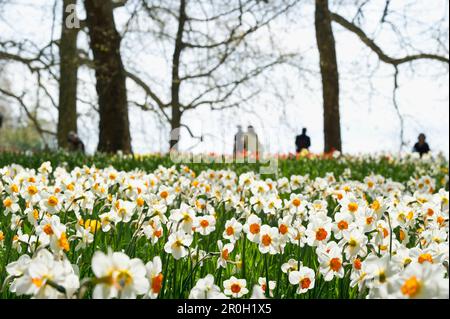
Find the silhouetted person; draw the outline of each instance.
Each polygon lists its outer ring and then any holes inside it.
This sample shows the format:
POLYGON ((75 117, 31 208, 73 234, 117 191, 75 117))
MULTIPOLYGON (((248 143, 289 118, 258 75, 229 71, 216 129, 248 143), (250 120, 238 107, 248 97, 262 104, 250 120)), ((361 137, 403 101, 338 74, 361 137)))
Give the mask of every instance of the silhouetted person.
POLYGON ((244 140, 245 133, 243 132, 241 124, 236 127, 238 128, 238 132, 235 134, 234 141, 234 149, 233 151, 235 155, 238 154, 243 154, 245 149, 244 140))
POLYGON ((303 149, 309 150, 310 145, 311 147, 311 142, 310 137, 306 135, 307 129, 305 128, 302 129, 302 134, 297 136, 296 139, 296 149, 297 153, 300 153, 303 149))
POLYGON ((4 115, 0 114, 0 128, 2 128, 3 122, 3 116, 4 115))
POLYGON ((84 144, 77 134, 77 133, 74 132, 72 131, 68 133, 69 150, 72 151, 76 151, 80 152, 85 153, 85 148, 84 144))
POLYGON ((245 150, 249 153, 257 154, 261 151, 261 147, 259 143, 259 139, 257 134, 253 126, 249 125, 247 131, 245 134, 244 145, 245 150))
POLYGON ((418 142, 414 145, 413 151, 419 153, 422 158, 423 154, 426 154, 430 152, 430 148, 428 144, 427 142, 426 144, 426 138, 425 134, 421 133, 418 138, 418 142))

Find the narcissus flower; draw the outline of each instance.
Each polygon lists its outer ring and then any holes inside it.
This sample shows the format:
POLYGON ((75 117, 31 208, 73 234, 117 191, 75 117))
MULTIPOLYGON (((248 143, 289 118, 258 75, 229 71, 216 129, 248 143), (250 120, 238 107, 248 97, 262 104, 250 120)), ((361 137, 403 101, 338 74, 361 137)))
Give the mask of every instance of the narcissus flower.
POLYGON ((40 208, 46 212, 51 214, 55 214, 59 212, 61 210, 62 204, 62 199, 60 195, 58 194, 45 194, 40 202, 40 208))
POLYGON ((195 222, 194 220, 193 227, 196 229, 194 230, 204 236, 208 235, 214 231, 215 229, 216 220, 214 216, 210 215, 203 215, 205 216, 200 216, 196 217, 195 222))
POLYGON ((368 286, 373 288, 380 289, 382 285, 384 290, 388 285, 390 285, 393 279, 394 275, 396 275, 400 269, 399 265, 390 262, 390 258, 389 254, 379 257, 371 253, 365 260, 367 275, 368 279, 370 279, 368 282, 368 286))
POLYGON ((111 212, 111 216, 115 223, 123 222, 126 223, 130 222, 131 219, 136 209, 136 203, 129 201, 124 201, 120 199, 115 203, 114 208, 111 212))
POLYGON ((391 298, 422 299, 435 298, 449 299, 449 282, 447 277, 445 280, 446 274, 445 268, 441 265, 434 265, 427 263, 423 264, 415 263, 407 267, 406 269, 393 279, 392 288, 393 293, 388 296, 391 298))
POLYGON ((312 247, 327 243, 330 237, 331 233, 331 224, 327 218, 314 218, 308 225, 305 234, 307 237, 307 244, 312 247))
POLYGON ((6 213, 15 213, 19 211, 20 209, 20 207, 17 202, 19 200, 11 197, 8 197, 3 200, 3 205, 5 209, 3 213, 6 215, 8 214, 6 213))
POLYGON ((77 229, 76 238, 80 239, 76 247, 75 248, 76 251, 86 248, 88 245, 92 243, 94 239, 94 235, 91 233, 90 229, 86 229, 78 225, 77 224, 77 229))
POLYGON ((170 235, 167 242, 164 247, 165 252, 171 254, 177 260, 187 256, 188 252, 188 249, 191 244, 193 240, 192 236, 180 230, 170 235))
POLYGON ((261 223, 261 219, 257 216, 253 214, 248 217, 248 218, 243 228, 245 233, 247 234, 247 238, 252 242, 257 243, 259 243, 260 239, 261 223))
MULTIPOLYGON (((87 296, 97 298, 156 298, 161 295, 163 284, 167 281, 164 297, 170 297, 189 292, 189 298, 239 298, 248 297, 247 283, 253 288, 251 298, 263 299, 274 294, 275 281, 266 282, 266 266, 271 279, 288 278, 291 288, 278 281, 279 294, 275 297, 291 298, 294 293, 304 294, 314 288, 314 297, 338 297, 336 290, 315 286, 316 275, 328 282, 337 278, 343 289, 352 288, 350 296, 368 298, 448 298, 448 250, 449 196, 445 186, 448 181, 448 162, 440 158, 416 157, 406 154, 399 156, 344 156, 334 160, 330 154, 316 155, 308 154, 308 158, 327 158, 346 169, 338 175, 320 171, 321 177, 292 175, 274 180, 265 179, 253 172, 238 174, 230 169, 195 171, 186 166, 159 167, 151 173, 142 168, 124 172, 115 168, 77 167, 69 171, 66 166, 53 167, 45 162, 38 171, 13 164, 0 168, 0 214, 3 218, 0 227, 0 256, 9 256, 11 263, 4 265, 6 276, 3 286, 11 295, 35 298, 74 298, 87 296), (375 173, 365 176, 354 166, 355 162, 366 163, 410 165, 415 172, 409 181, 399 182, 375 173), (215 272, 224 280, 224 292, 215 284, 213 274, 203 273, 197 282, 199 270, 215 272), (101 253, 109 244, 146 260, 128 257, 124 252, 101 253), (163 273, 160 255, 163 246, 167 258, 168 274, 163 273), (176 260, 177 278, 170 279, 173 264, 172 256, 176 260), (95 253, 90 266, 82 263, 91 252, 95 253), (84 284, 80 287, 80 274, 91 278, 81 278, 84 284), (280 259, 267 254, 280 254, 280 259)), ((129 157, 121 154, 113 157, 122 161, 129 157)))
POLYGON ((184 203, 182 203, 179 209, 175 209, 171 211, 170 220, 174 221, 174 229, 178 230, 180 229, 184 231, 186 233, 192 233, 193 225, 196 217, 195 210, 191 207, 188 205, 184 203))
POLYGON ((150 240, 152 244, 156 244, 163 235, 164 230, 158 217, 155 217, 149 221, 144 223, 142 227, 142 230, 145 236, 150 240))
POLYGON ((221 291, 219 287, 214 284, 214 278, 210 273, 204 278, 199 279, 195 285, 190 292, 189 299, 223 299, 227 298, 221 291))
POLYGON ((234 245, 233 243, 229 243, 224 245, 223 244, 221 240, 220 239, 217 243, 219 250, 219 257, 217 261, 217 268, 222 267, 222 268, 226 268, 227 266, 228 261, 229 263, 230 254, 234 249, 234 245))
POLYGON ((113 252, 110 250, 107 255, 99 251, 95 252, 92 261, 92 270, 96 278, 96 285, 93 292, 93 298, 98 299, 103 299, 118 298, 123 299, 136 298, 136 296, 145 294, 149 288, 149 281, 146 275, 147 271, 142 261, 137 258, 130 259, 127 255, 121 252, 113 252))
POLYGON ((273 297, 273 292, 276 287, 276 282, 274 281, 269 281, 269 285, 267 285, 267 281, 266 278, 262 277, 261 276, 258 280, 258 283, 263 293, 266 294, 267 289, 269 289, 269 296, 272 297, 273 297))
POLYGON ((293 271, 297 271, 299 268, 299 263, 297 260, 293 259, 289 259, 287 263, 284 263, 281 267, 282 272, 288 274, 293 271))
POLYGON ((62 298, 71 298, 73 294, 79 287, 79 280, 72 266, 68 260, 55 258, 48 250, 42 249, 36 255, 33 259, 25 258, 19 259, 18 262, 9 264, 7 268, 10 274, 16 276, 13 283, 12 288, 17 295, 30 295, 34 298, 47 298, 51 299, 62 298))
POLYGON ((236 242, 240 237, 243 228, 242 224, 238 222, 235 218, 231 218, 233 219, 227 221, 225 224, 225 229, 223 233, 223 238, 228 240, 232 242, 236 242))
POLYGON ((361 230, 357 228, 354 228, 350 231, 343 233, 343 239, 340 244, 344 246, 344 252, 347 259, 351 259, 357 255, 366 255, 366 251, 367 237, 363 234, 361 230))
POLYGON ((156 299, 161 291, 164 277, 162 273, 162 264, 160 256, 156 256, 150 261, 145 265, 147 273, 147 277, 149 280, 149 289, 148 296, 152 299, 156 299))
POLYGON ((228 296, 232 296, 234 298, 239 298, 245 295, 249 292, 246 286, 247 283, 245 279, 237 279, 237 278, 233 276, 229 279, 223 282, 224 288, 224 294, 228 296))
POLYGON ((341 250, 335 242, 330 242, 328 246, 325 251, 318 252, 318 257, 320 264, 320 271, 324 277, 324 281, 331 281, 335 277, 342 278, 344 277, 344 273, 343 260, 341 250))
POLYGON ((267 225, 263 225, 260 232, 259 251, 264 254, 266 253, 275 254, 280 253, 280 241, 278 229, 275 227, 271 227, 267 225))
POLYGON ((298 285, 297 292, 297 294, 301 294, 306 292, 309 290, 314 288, 315 280, 315 274, 314 270, 308 267, 302 267, 297 271, 291 271, 289 274, 289 282, 293 285, 298 285))

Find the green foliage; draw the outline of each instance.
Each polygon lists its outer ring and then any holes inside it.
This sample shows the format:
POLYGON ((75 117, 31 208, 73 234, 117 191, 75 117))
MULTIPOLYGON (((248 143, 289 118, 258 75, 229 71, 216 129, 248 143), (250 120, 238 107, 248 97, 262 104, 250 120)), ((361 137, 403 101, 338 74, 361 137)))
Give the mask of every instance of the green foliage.
MULTIPOLYGON (((359 157, 343 156, 339 158, 287 158, 278 160, 278 177, 289 177, 293 175, 308 175, 312 178, 324 177, 326 173, 334 173, 336 178, 342 175, 346 169, 350 169, 352 179, 361 181, 371 173, 378 174, 399 182, 407 182, 410 178, 426 172, 432 173, 437 180, 444 178, 448 173, 448 161, 442 158, 438 158, 421 161, 413 160, 409 158, 397 159, 389 157, 371 156, 359 157), (436 167, 436 162, 441 169, 435 172, 431 169, 436 167)), ((216 160, 211 163, 190 163, 174 164, 169 155, 111 155, 98 153, 94 155, 84 155, 80 153, 70 153, 62 151, 54 152, 4 152, 0 153, 0 167, 12 164, 17 164, 29 168, 39 168, 43 162, 49 161, 53 167, 64 166, 70 170, 76 167, 89 166, 100 168, 111 166, 118 170, 131 171, 136 169, 151 172, 161 165, 166 167, 186 165, 196 173, 209 169, 217 170, 224 169, 230 169, 239 174, 251 171, 259 172, 261 167, 265 167, 269 164, 259 162, 253 163, 221 163, 216 160)), ((265 175, 265 177, 274 179, 276 175, 265 175)))
POLYGON ((19 127, 15 128, 9 127, 4 127, 0 129, 0 149, 3 149, 17 151, 22 151, 31 150, 35 151, 42 150, 44 146, 40 137, 38 133, 34 127, 30 126, 23 127, 19 127))

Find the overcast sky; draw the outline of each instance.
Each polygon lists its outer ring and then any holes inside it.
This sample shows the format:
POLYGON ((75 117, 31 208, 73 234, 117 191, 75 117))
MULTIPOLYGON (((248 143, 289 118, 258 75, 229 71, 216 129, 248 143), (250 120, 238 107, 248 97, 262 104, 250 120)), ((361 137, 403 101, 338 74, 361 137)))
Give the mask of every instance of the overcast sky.
MULTIPOLYGON (((263 142, 271 152, 293 152, 295 136, 306 126, 312 139, 312 151, 319 152, 323 149, 323 122, 322 96, 314 28, 314 6, 312 1, 305 1, 299 6, 300 14, 280 20, 272 26, 272 34, 276 34, 277 46, 291 52, 299 52, 296 62, 305 69, 304 73, 284 67, 270 76, 279 84, 277 90, 285 96, 283 102, 272 94, 260 94, 247 110, 235 109, 213 113, 206 108, 186 113, 183 122, 191 127, 195 133, 205 135, 205 142, 191 150, 224 153, 231 153, 236 125, 254 125, 263 142)), ((334 24, 340 73, 341 99, 341 116, 343 147, 345 152, 360 153, 388 151, 397 152, 400 144, 399 134, 400 126, 392 101, 393 77, 393 68, 378 62, 377 57, 352 34, 334 24)), ((449 114, 448 67, 436 62, 416 62, 412 71, 409 65, 401 67, 398 96, 399 106, 405 120, 405 138, 408 143, 407 149, 411 148, 419 133, 426 133, 431 149, 449 154, 449 114)), ((0 23, 0 41, 11 39, 30 39, 37 43, 47 43, 51 36, 51 1, 11 0, 7 14, 0 23), (46 10, 41 10, 42 5, 47 5, 46 10)), ((434 25, 437 20, 444 18, 444 24, 448 30, 448 8, 444 0, 395 0, 392 9, 396 11, 411 3, 417 4, 408 8, 408 13, 417 15, 416 20, 428 24, 423 29, 413 27, 408 29, 412 45, 419 51, 436 53, 436 45, 424 30, 434 25)), ((168 127, 161 124, 154 114, 131 108, 130 117, 133 148, 136 153, 167 151, 168 127)), ((363 27, 371 37, 376 35, 376 41, 385 51, 395 56, 402 56, 397 39, 387 26, 380 28, 379 21, 384 1, 374 0, 372 5, 367 8, 363 27)), ((160 81, 169 81, 163 59, 136 47, 134 52, 125 38, 127 51, 123 53, 125 64, 131 68, 146 70, 160 81)), ((79 120, 80 134, 91 152, 96 148, 98 118, 82 103, 79 108, 84 115, 79 120)), ((7 76, 16 92, 33 90, 29 77, 19 66, 9 67, 7 76)), ((184 130, 181 149, 186 150, 197 143, 184 130)), ((95 100, 94 87, 89 83, 82 88, 83 98, 95 100)), ((115 13, 119 26, 127 18, 127 9, 120 9, 115 13)), ((354 13, 346 6, 332 7, 343 15, 351 18, 354 13)), ((84 81, 94 80, 92 75, 83 70, 80 74, 84 81)), ((56 119, 56 112, 49 107, 48 119, 56 119)), ((267 34, 261 31, 258 35, 260 41, 267 41, 267 34)), ((53 92, 57 98, 57 88, 53 88, 53 92)), ((394 16, 391 21, 402 21, 394 16)), ((55 38, 60 30, 55 29, 55 38)), ((448 37, 444 45, 448 48, 448 37)), ((80 42, 86 41, 82 35, 80 42)), ((81 4, 79 10, 83 17, 81 4)))

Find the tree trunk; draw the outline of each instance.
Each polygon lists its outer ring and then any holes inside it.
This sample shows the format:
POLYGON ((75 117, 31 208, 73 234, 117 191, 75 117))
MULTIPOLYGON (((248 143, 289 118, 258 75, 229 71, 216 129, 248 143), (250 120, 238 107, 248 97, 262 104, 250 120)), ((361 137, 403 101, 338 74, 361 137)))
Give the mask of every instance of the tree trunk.
POLYGON ((179 143, 180 139, 181 127, 181 120, 182 114, 179 107, 173 106, 172 107, 172 116, 170 124, 171 126, 170 146, 170 150, 177 151, 178 151, 179 147, 178 143, 179 143))
POLYGON ((78 72, 77 53, 77 48, 78 28, 74 27, 68 27, 66 21, 69 17, 71 13, 66 10, 70 5, 76 5, 77 0, 63 0, 63 11, 62 30, 59 49, 60 53, 60 67, 59 100, 59 109, 58 116, 57 137, 59 148, 67 148, 68 144, 67 136, 70 131, 77 132, 77 76, 78 72))
POLYGON ((331 24, 330 14, 328 4, 328 0, 316 0, 315 23, 317 43, 320 55, 320 65, 322 78, 323 94, 324 116, 324 128, 325 152, 336 150, 342 151, 341 133, 340 126, 339 93, 339 78, 336 54, 335 41, 331 24))
POLYGON ((112 1, 108 0, 84 0, 86 10, 91 46, 94 56, 96 75, 96 88, 98 96, 100 118, 99 129, 99 139, 98 152, 114 153, 120 150, 126 153, 131 153, 131 140, 129 126, 127 93, 126 88, 126 76, 120 52, 120 47, 121 39, 119 34, 116 29, 114 18, 112 1))
POLYGON ((171 129, 172 131, 170 141, 170 149, 177 151, 178 149, 178 143, 180 139, 180 135, 181 123, 182 112, 180 104, 180 93, 181 85, 180 81, 179 68, 181 59, 181 55, 183 48, 183 36, 185 25, 187 20, 186 9, 186 0, 180 0, 178 28, 176 37, 175 42, 175 46, 172 61, 172 75, 171 98, 172 117, 171 122, 171 129))

